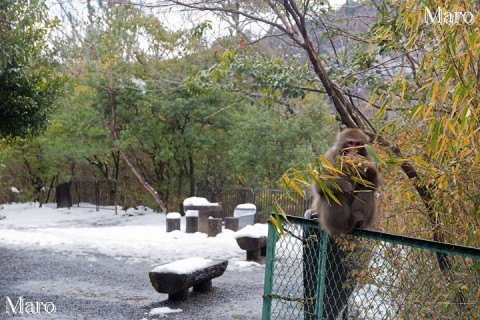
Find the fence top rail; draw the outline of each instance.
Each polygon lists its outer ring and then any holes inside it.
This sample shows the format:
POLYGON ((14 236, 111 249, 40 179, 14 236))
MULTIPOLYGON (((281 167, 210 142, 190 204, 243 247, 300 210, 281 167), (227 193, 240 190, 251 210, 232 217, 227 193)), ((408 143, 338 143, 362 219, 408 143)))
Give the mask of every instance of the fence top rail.
POLYGON ((215 191, 230 190, 237 190, 241 191, 243 190, 250 191, 254 190, 254 188, 246 187, 223 187, 219 188, 210 188, 215 191))
POLYGON ((116 180, 114 179, 90 179, 92 180, 86 179, 77 179, 73 180, 66 180, 58 184, 67 183, 90 183, 101 182, 99 183, 106 182, 116 182, 116 180))
POLYGON ((252 187, 210 187, 211 189, 215 191, 232 190, 237 190, 256 191, 266 191, 279 192, 285 193, 289 192, 283 189, 272 188, 252 187))
POLYGON ((290 192, 283 189, 267 188, 257 188, 259 187, 253 189, 256 191, 267 191, 281 193, 288 193, 290 192))
MULTIPOLYGON (((404 236, 357 228, 351 233, 355 236, 388 242, 401 245, 407 245, 416 248, 425 249, 450 254, 454 253, 454 254, 476 258, 480 258, 480 248, 476 248, 472 247, 439 242, 430 240, 427 240, 404 236)), ((320 228, 317 222, 313 220, 291 216, 287 216, 288 221, 295 224, 301 224, 311 227, 320 228)))
POLYGON ((86 179, 74 179, 76 180, 71 180, 71 182, 115 182, 115 179, 90 179, 92 180, 86 179))

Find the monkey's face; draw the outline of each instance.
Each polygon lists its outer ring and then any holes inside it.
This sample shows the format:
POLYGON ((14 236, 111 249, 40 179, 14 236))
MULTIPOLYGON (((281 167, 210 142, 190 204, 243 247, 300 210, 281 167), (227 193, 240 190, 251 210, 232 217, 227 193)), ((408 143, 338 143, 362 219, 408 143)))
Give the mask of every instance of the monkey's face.
POLYGON ((364 149, 365 142, 360 140, 354 139, 347 139, 343 145, 342 148, 342 155, 355 158, 359 156, 364 157, 368 156, 367 155, 365 148, 364 149))

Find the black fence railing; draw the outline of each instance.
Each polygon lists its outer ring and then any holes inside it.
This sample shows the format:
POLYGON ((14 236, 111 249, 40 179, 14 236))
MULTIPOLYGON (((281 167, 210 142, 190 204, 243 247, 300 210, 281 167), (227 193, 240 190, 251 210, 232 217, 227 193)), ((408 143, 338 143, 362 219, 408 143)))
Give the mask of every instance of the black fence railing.
MULTIPOLYGON (((307 195, 304 197, 296 193, 290 193, 284 190, 279 189, 257 188, 240 188, 230 187, 210 188, 200 188, 197 193, 198 196, 207 198, 211 202, 217 202, 221 204, 223 209, 223 217, 232 217, 237 205, 245 203, 253 203, 256 207, 256 222, 265 223, 273 211, 276 203, 286 212, 294 216, 302 217, 304 212, 310 208, 311 204, 311 198, 307 195)), ((108 209, 117 211, 116 200, 117 202, 117 188, 115 180, 71 180, 73 181, 64 182, 56 186, 56 197, 57 207, 70 207, 74 206, 86 208, 104 209, 108 209)))
POLYGON ((273 211, 275 204, 277 204, 286 212, 295 216, 302 217, 305 211, 309 209, 311 205, 311 199, 307 194, 304 199, 301 195, 294 193, 290 193, 284 190, 279 189, 257 188, 245 188, 224 187, 220 188, 201 188, 197 193, 198 196, 207 198, 211 202, 217 202, 221 204, 223 208, 223 217, 231 217, 237 205, 244 203, 251 203, 255 204, 257 209, 256 222, 265 222, 273 211))
POLYGON ((117 214, 116 197, 116 182, 113 180, 74 180, 59 184, 56 188, 56 200, 58 208, 75 206, 85 208, 95 208, 96 210, 103 209, 114 210, 117 214))

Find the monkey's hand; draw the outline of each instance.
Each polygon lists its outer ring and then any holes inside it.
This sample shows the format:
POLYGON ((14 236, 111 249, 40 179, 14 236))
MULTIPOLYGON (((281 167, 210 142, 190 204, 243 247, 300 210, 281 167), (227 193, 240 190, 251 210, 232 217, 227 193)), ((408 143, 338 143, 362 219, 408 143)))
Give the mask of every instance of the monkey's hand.
POLYGON ((354 181, 356 190, 361 189, 373 190, 378 188, 379 184, 379 174, 377 169, 375 166, 367 164, 359 167, 358 170, 358 175, 351 179, 354 181))
POLYGON ((378 177, 378 171, 376 167, 369 165, 368 165, 365 170, 364 174, 366 179, 367 180, 373 183, 374 183, 377 181, 378 177))
POLYGON ((336 185, 336 189, 334 193, 349 193, 353 192, 354 188, 354 184, 349 181, 345 179, 337 178, 339 179, 334 179, 333 181, 336 185))
MULTIPOLYGON (((349 193, 353 192, 354 188, 354 184, 350 181, 343 178, 332 178, 328 179, 324 179, 323 182, 326 188, 328 188, 331 192, 335 194, 344 193, 349 193)), ((324 193, 326 193, 321 191, 321 187, 317 184, 316 186, 316 190, 320 195, 324 193)))

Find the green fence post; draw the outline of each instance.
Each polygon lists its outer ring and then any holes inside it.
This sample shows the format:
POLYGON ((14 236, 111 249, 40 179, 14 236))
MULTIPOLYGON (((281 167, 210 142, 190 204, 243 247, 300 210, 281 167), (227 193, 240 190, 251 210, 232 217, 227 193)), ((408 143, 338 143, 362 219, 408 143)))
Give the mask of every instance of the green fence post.
POLYGON ((275 254, 275 245, 277 241, 277 234, 273 225, 269 220, 268 223, 268 233, 266 255, 266 262, 264 284, 263 304, 262 315, 262 320, 270 320, 271 316, 271 309, 272 299, 271 295, 272 293, 274 272, 275 254))
POLYGON ((304 302, 303 306, 304 310, 304 320, 314 320, 319 318, 315 311, 317 304, 318 273, 319 265, 319 251, 321 240, 321 235, 322 233, 318 227, 304 226, 303 228, 304 232, 303 255, 303 290, 304 302))
POLYGON ((316 309, 316 314, 318 315, 318 319, 323 319, 322 314, 323 316, 324 302, 325 287, 326 265, 326 259, 327 255, 326 255, 328 240, 328 235, 324 232, 320 232, 320 241, 319 252, 320 262, 318 265, 317 280, 316 309))

